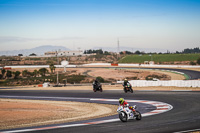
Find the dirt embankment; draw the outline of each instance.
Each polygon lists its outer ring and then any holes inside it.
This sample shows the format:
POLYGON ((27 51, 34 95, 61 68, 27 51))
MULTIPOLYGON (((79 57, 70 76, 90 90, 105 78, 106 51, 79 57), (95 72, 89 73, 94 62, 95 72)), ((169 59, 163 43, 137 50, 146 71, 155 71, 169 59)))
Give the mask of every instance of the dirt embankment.
POLYGON ((34 126, 52 124, 68 122, 81 120, 85 120, 93 118, 97 118, 116 114, 117 105, 113 105, 99 104, 92 103, 70 102, 50 101, 34 100, 27 100, 5 99, 0 99, 0 129, 8 129, 22 127, 34 126))

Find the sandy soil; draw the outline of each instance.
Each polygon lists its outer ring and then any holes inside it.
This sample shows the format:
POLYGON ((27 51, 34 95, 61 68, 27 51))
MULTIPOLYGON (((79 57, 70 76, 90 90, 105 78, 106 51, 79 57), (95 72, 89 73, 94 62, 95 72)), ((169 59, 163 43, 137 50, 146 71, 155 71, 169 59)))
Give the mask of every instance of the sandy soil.
POLYGON ((144 80, 146 76, 150 75, 155 74, 160 76, 164 74, 165 75, 170 76, 166 79, 177 80, 184 80, 185 78, 184 76, 180 74, 176 74, 171 72, 166 72, 157 70, 153 70, 137 69, 114 69, 96 68, 85 68, 77 69, 69 68, 68 71, 73 72, 71 71, 75 70, 77 71, 73 74, 82 74, 87 71, 89 72, 87 74, 92 77, 96 77, 100 76, 106 79, 123 80, 125 78, 130 77, 137 77, 144 80))
POLYGON ((141 70, 144 72, 147 71, 156 72, 162 74, 169 75, 171 78, 171 80, 184 80, 185 78, 183 75, 170 72, 157 70, 143 70, 145 69, 141 70))
MULTIPOLYGON (((86 73, 90 76, 95 78, 96 77, 100 76, 105 79, 108 80, 114 80, 114 81, 118 80, 122 80, 126 78, 133 79, 133 77, 136 77, 142 80, 143 80, 149 75, 153 75, 153 74, 161 76, 164 75, 166 75, 165 79, 168 80, 177 78, 175 77, 177 76, 181 76, 176 74, 170 73, 165 73, 161 71, 144 70, 142 68, 141 70, 137 69, 130 70, 124 69, 116 69, 96 68, 91 69, 85 68, 83 69, 79 69, 78 68, 77 73, 82 73, 86 71, 89 71, 86 73)), ((184 75, 182 78, 178 77, 178 79, 184 79, 184 75)))
MULTIPOLYGON (((80 74, 87 75, 88 79, 86 81, 90 82, 96 78, 96 77, 100 76, 106 80, 110 80, 114 81, 118 80, 122 80, 126 78, 133 79, 133 77, 136 77, 142 80, 143 80, 147 77, 146 76, 155 74, 156 75, 163 76, 161 75, 166 75, 165 80, 182 80, 186 78, 183 75, 171 73, 172 72, 167 72, 151 70, 137 69, 119 69, 97 68, 67 68, 67 74, 80 74)), ((56 71, 58 71, 63 72, 63 68, 57 68, 56 71)), ((15 71, 21 71, 24 69, 12 69, 15 71)), ((29 71, 33 71, 36 69, 26 69, 29 71)))
POLYGON ((84 120, 88 119, 95 118, 112 115, 116 114, 117 105, 108 105, 91 103, 69 102, 52 101, 32 100, 27 100, 5 99, 0 99, 0 129, 8 129, 22 127, 41 125, 53 124, 58 123, 68 122, 80 120, 84 120))

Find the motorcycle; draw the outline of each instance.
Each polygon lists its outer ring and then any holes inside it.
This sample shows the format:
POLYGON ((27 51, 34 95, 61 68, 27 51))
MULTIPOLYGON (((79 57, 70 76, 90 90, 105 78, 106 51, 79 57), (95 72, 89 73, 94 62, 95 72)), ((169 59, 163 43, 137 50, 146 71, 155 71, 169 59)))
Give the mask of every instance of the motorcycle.
POLYGON ((130 83, 126 83, 128 84, 124 86, 124 91, 126 94, 129 90, 132 94, 133 92, 133 90, 130 83))
MULTIPOLYGON (((129 109, 129 107, 118 106, 120 107, 117 109, 118 115, 119 113, 119 118, 122 122, 126 122, 131 119, 141 120, 142 118, 141 113, 140 112, 136 110, 136 111, 135 115, 132 110, 129 109)), ((136 105, 132 107, 134 108, 135 109, 136 109, 136 105)))
POLYGON ((102 86, 99 82, 98 84, 93 84, 93 90, 94 92, 98 91, 102 92, 103 91, 102 86))

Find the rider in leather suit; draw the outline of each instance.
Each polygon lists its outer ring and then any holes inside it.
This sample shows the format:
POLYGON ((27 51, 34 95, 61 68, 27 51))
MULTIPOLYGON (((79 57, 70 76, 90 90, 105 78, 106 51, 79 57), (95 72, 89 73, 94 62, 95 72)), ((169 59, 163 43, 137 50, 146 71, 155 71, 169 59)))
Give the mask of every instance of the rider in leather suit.
POLYGON ((126 107, 130 107, 128 108, 133 111, 134 115, 138 113, 136 111, 132 106, 128 106, 130 105, 123 99, 125 98, 120 98, 119 100, 120 106, 126 107))

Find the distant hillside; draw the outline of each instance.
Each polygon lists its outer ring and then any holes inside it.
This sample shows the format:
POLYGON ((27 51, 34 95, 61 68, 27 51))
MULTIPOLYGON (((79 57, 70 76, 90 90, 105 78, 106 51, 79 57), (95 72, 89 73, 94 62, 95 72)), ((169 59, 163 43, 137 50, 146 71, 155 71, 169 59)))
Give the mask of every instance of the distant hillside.
POLYGON ((13 56, 20 54, 24 54, 22 55, 27 56, 31 54, 32 53, 34 53, 38 55, 44 55, 45 52, 51 51, 62 50, 60 51, 71 50, 63 46, 57 46, 47 45, 43 45, 45 46, 41 46, 30 49, 15 50, 13 51, 0 51, 0 55, 13 56))

